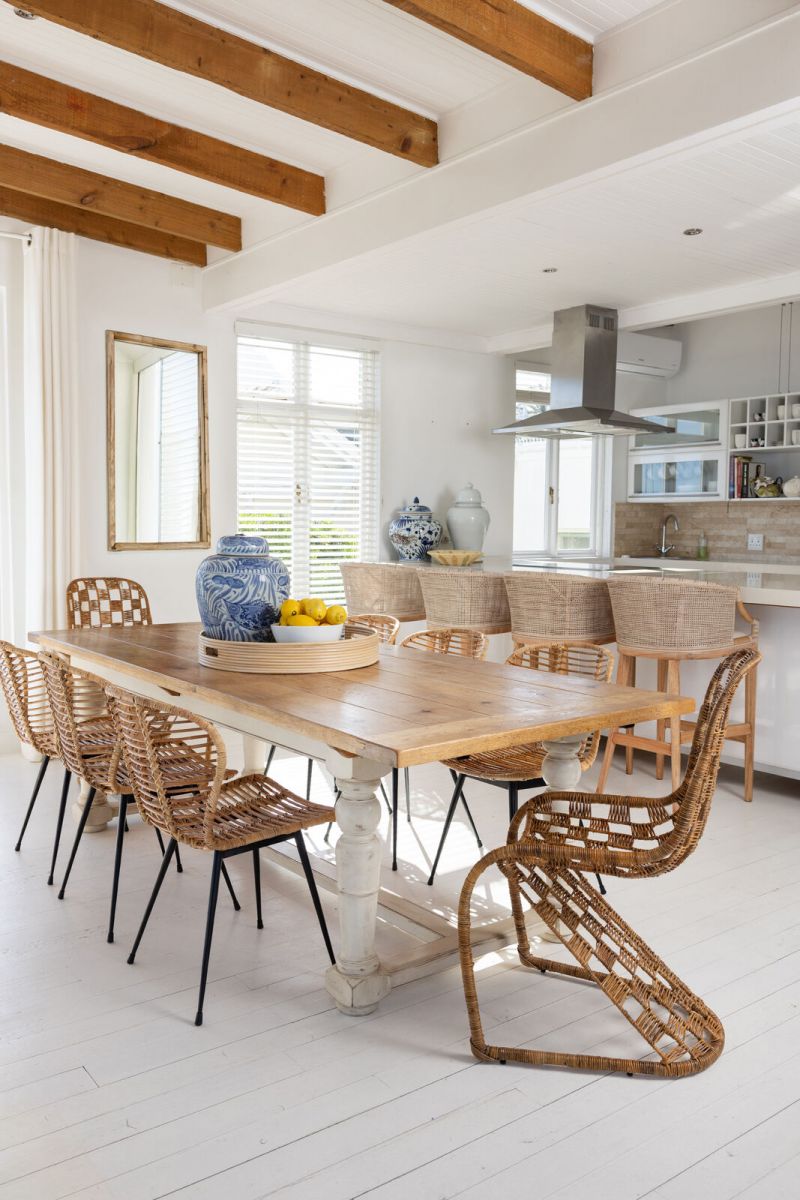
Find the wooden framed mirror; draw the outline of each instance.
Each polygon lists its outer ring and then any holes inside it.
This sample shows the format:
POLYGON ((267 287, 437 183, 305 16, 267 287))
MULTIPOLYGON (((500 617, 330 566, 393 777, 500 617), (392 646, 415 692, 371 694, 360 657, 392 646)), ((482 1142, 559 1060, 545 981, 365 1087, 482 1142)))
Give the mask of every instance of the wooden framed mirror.
POLYGON ((210 542, 208 483, 207 349, 203 346, 106 330, 108 541, 110 550, 140 550, 209 548, 210 542))

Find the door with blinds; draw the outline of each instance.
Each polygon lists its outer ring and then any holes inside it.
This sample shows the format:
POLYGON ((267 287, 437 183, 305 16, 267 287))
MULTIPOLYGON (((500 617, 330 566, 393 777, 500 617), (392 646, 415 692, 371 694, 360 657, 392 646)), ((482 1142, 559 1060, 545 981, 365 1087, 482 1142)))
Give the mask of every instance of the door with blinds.
POLYGON ((330 603, 344 599, 339 562, 374 559, 378 542, 378 461, 377 352, 341 343, 329 344, 306 341, 284 341, 240 334, 237 340, 237 440, 239 532, 266 535, 272 553, 287 563, 294 597, 320 596, 330 603))

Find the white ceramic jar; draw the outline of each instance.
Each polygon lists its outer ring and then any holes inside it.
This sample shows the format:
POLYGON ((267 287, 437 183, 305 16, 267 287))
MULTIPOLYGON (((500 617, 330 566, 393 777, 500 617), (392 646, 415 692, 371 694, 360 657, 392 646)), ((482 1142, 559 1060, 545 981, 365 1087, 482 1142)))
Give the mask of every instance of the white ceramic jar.
POLYGON ((485 536, 490 523, 490 515, 482 503, 481 493, 470 482, 457 495, 454 503, 447 512, 447 523, 451 542, 454 548, 460 550, 482 551, 485 536))

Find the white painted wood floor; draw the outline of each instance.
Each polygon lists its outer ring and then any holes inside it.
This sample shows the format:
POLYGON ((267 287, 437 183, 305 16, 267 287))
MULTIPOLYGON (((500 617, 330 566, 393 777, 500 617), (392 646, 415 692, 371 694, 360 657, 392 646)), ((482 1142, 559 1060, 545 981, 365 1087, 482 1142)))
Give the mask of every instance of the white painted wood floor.
MULTIPOLYGON (((800 1194, 800 802, 796 784, 760 777, 753 806, 740 802, 738 772, 725 768, 705 839, 683 868, 660 880, 608 883, 613 903, 725 1021, 727 1049, 710 1071, 686 1080, 664 1081, 476 1063, 468 1052, 465 1013, 457 967, 395 989, 374 1016, 354 1020, 336 1012, 321 983, 326 956, 303 883, 273 864, 262 865, 265 930, 256 931, 251 876, 242 860, 232 871, 244 908, 237 915, 221 892, 204 1027, 193 1027, 209 859, 186 850, 184 875, 170 873, 133 968, 124 961, 159 862, 155 838, 134 817, 126 843, 115 946, 105 942, 114 830, 84 839, 65 901, 45 885, 60 775, 54 768, 19 855, 12 848, 36 768, 14 755, 0 760, 1 963, 0 972, 0 1200, 154 1200, 158 1197, 313 1200, 440 1200, 445 1197, 595 1200, 653 1197, 663 1200, 792 1200, 800 1194)), ((484 959, 482 994, 487 1031, 501 1039, 566 1049, 637 1052, 635 1037, 595 989, 583 983, 525 973, 510 954, 484 959)), ((404 889, 424 889, 422 846, 432 853, 445 810, 429 797, 448 793, 441 767, 412 771, 418 821, 399 830, 404 889)), ((477 848, 460 818, 446 853, 436 899, 447 909, 477 848)), ((503 838, 505 806, 502 792, 471 786, 472 808, 488 846, 503 838)), ((640 758, 632 779, 615 770, 610 787, 659 794, 650 759, 640 758)), ((277 764, 277 777, 303 791, 304 761, 285 758, 277 764)), ((315 771, 315 796, 325 797, 325 780, 315 771)), ((335 939, 335 904, 323 896, 335 939)))

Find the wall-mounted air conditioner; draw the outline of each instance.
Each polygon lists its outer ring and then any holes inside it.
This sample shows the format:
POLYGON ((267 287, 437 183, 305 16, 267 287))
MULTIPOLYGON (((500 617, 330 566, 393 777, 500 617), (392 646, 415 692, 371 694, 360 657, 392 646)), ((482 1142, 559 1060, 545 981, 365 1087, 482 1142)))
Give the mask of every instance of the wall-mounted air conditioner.
POLYGON ((621 331, 618 336, 617 359, 617 371, 620 372, 668 378, 675 375, 680 370, 682 353, 682 344, 678 341, 633 332, 621 331))

